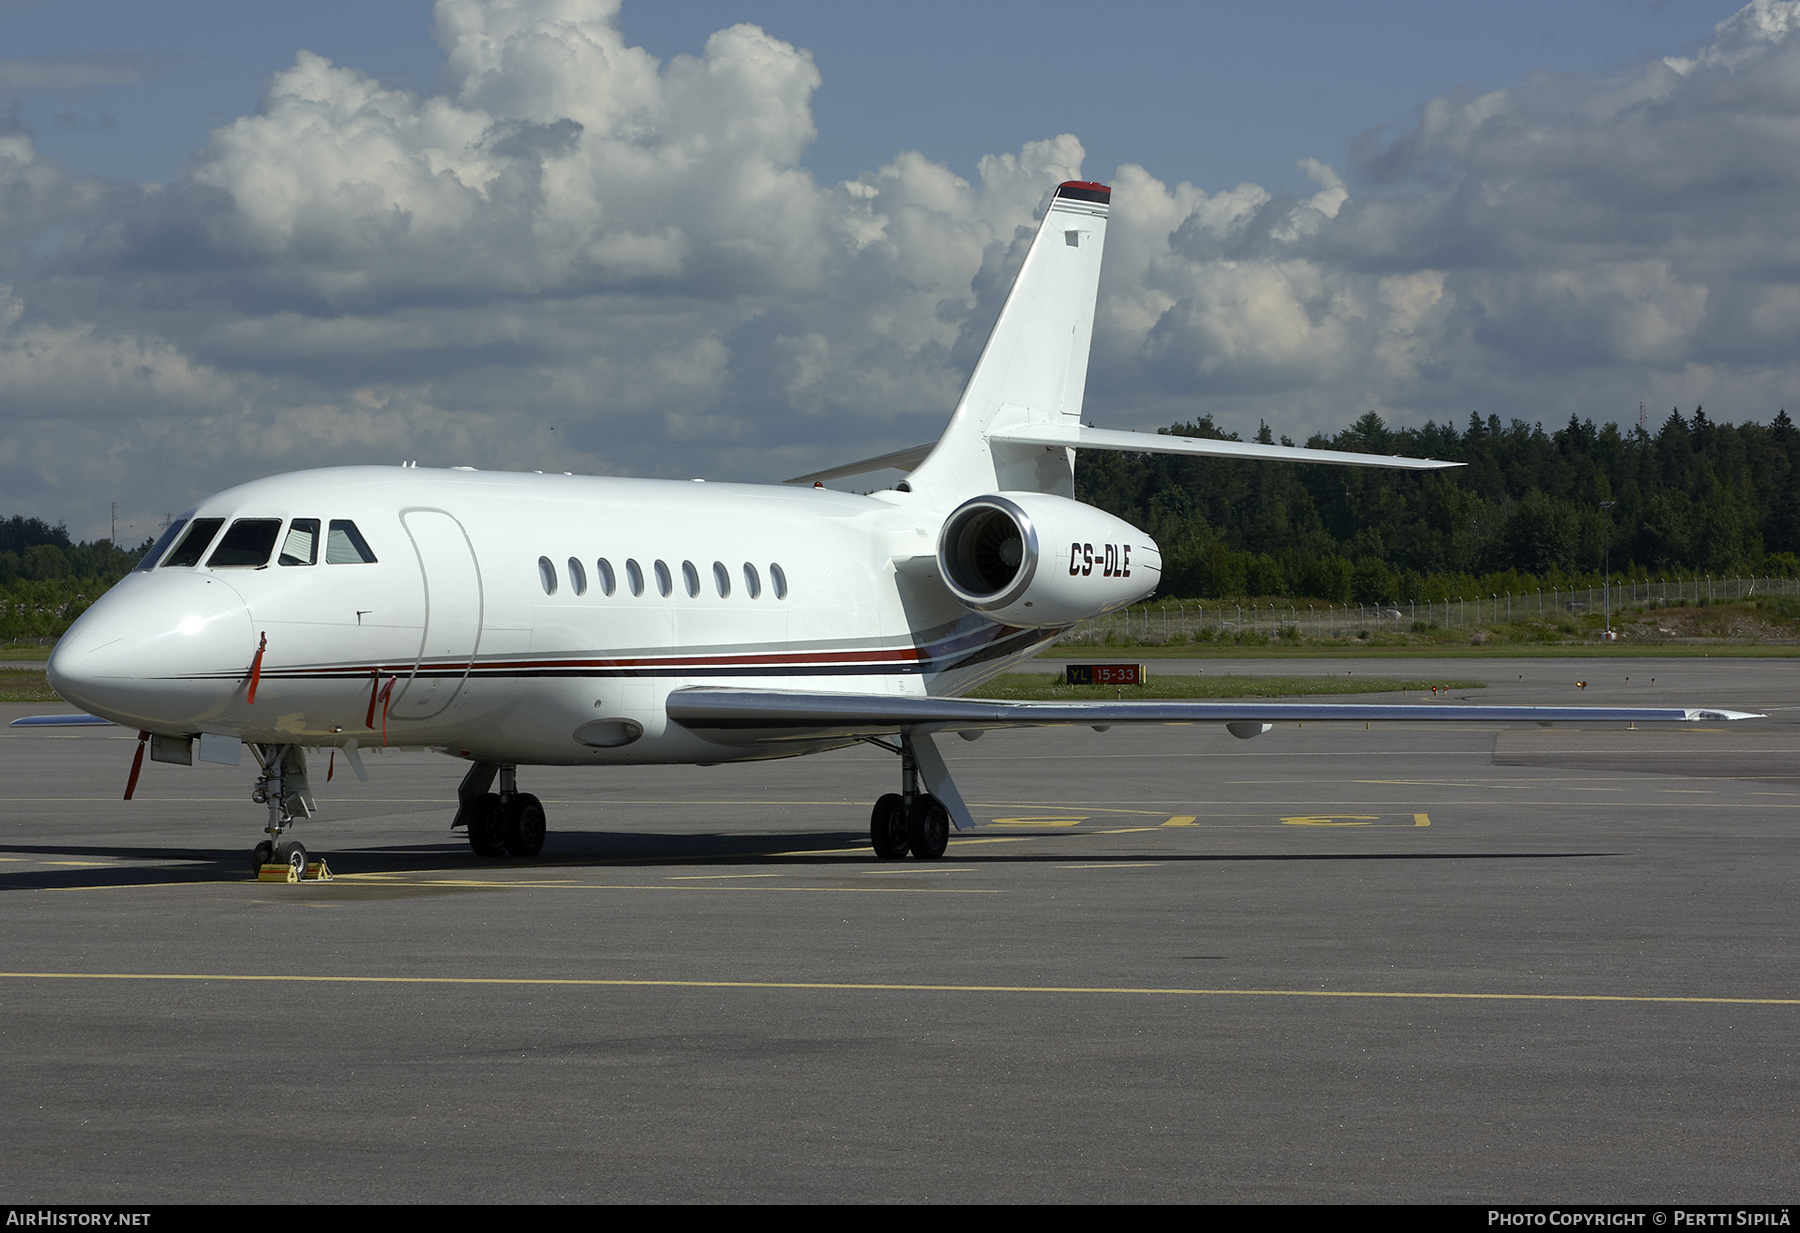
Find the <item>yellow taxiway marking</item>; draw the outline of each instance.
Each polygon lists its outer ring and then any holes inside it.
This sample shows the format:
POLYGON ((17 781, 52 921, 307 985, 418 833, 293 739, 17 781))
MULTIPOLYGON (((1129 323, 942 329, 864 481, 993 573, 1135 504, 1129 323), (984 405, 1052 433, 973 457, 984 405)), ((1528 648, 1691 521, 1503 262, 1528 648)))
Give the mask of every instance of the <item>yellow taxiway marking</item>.
POLYGON ((1090 995, 1131 995, 1369 999, 1800 1006, 1799 998, 1655 995, 1555 994, 1545 993, 1264 989, 1137 986, 1054 986, 800 981, 761 981, 518 977, 386 976, 202 973, 0 972, 0 979, 204 982, 256 982, 306 984, 361 984, 609 988, 726 989, 869 992, 933 992, 1090 995))
POLYGON ((897 875, 918 876, 970 872, 976 871, 975 866, 961 865, 939 865, 909 866, 885 864, 880 867, 855 871, 855 876, 888 876, 897 875))
MULTIPOLYGON (((384 879, 373 884, 387 886, 439 886, 496 889, 620 890, 675 892, 930 893, 1006 893, 999 889, 974 889, 919 887, 879 887, 857 886, 834 887, 777 885, 725 886, 670 885, 665 881, 626 884, 588 883, 575 880, 522 880, 518 881, 434 878, 411 878, 403 880, 384 879)), ((775 877, 783 875, 771 874, 723 875, 730 877, 775 877)), ((356 879, 362 875, 338 875, 337 881, 356 879)))
POLYGON ((1183 827, 1194 826, 1198 816, 1188 815, 1186 816, 1172 816, 1165 822, 1160 825, 1163 827, 1183 827))
POLYGON ((670 875, 667 880, 676 881, 690 881, 777 877, 782 875, 778 873, 739 873, 722 875, 670 875))
POLYGON ((1322 827, 1345 826, 1365 826, 1376 819, 1376 815, 1321 815, 1317 816, 1293 816, 1280 818, 1283 825, 1322 827))
POLYGON ((1428 815, 1424 813, 1414 813, 1414 817, 1415 827, 1429 827, 1431 824, 1428 815))
POLYGON ((1102 869, 1112 869, 1142 867, 1157 867, 1167 863, 1160 861, 1147 861, 1145 862, 1105 862, 1063 865, 1058 868, 1073 870, 1102 869))
POLYGON ((1073 827, 1086 820, 1086 816, 1074 817, 1064 815, 1043 817, 1033 816, 1001 817, 992 819, 989 825, 1009 827, 1038 827, 1061 828, 1073 827))

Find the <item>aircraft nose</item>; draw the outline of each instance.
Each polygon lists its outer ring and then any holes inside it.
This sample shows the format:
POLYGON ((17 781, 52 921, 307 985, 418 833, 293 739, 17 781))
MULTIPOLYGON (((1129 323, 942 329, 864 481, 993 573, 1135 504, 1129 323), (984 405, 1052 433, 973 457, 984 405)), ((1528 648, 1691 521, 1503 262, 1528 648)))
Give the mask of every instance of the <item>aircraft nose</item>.
POLYGON ((48 681, 60 696, 96 715, 129 726, 165 730, 190 725, 220 713, 243 683, 255 645, 248 608, 236 590, 220 579, 183 569, 130 574, 87 610, 56 645, 48 664, 48 681))

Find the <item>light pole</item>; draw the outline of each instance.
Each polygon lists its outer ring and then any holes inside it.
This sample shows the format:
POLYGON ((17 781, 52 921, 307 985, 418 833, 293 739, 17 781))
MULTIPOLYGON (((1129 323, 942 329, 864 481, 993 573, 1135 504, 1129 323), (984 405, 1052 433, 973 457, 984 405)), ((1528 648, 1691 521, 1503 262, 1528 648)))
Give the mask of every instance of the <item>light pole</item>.
MULTIPOLYGON (((1607 531, 1604 555, 1604 569, 1603 602, 1605 614, 1605 626, 1602 638, 1607 642, 1615 639, 1610 627, 1610 534, 1612 526, 1610 513, 1607 520, 1607 531)), ((1604 501, 1599 503, 1598 508, 1603 512, 1610 511, 1615 505, 1616 501, 1604 501)))

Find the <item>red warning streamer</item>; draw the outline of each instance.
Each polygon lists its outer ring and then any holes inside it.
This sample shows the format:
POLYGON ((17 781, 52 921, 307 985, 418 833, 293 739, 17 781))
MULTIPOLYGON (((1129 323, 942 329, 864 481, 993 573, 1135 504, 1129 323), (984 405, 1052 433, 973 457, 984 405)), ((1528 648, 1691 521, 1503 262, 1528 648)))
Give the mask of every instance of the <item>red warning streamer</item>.
POLYGON ((147 730, 140 730, 138 734, 138 744, 131 767, 125 791, 122 799, 126 801, 132 800, 139 779, 145 752, 145 747, 150 735, 147 730))
POLYGON ((248 705, 254 705, 259 684, 262 664, 266 647, 266 631, 260 635, 259 644, 251 665, 249 677, 249 682, 246 701, 248 705))
POLYGON ((386 686, 381 690, 382 712, 382 735, 383 747, 387 745, 388 738, 387 733, 387 723, 391 694, 398 677, 389 677, 386 686))

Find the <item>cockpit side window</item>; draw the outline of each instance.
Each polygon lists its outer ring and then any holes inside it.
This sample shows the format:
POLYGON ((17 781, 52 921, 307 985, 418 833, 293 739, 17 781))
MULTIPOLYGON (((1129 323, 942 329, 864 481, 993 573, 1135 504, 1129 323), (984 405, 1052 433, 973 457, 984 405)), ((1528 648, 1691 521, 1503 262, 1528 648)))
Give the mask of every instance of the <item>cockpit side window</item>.
POLYGON ((234 520, 207 561, 208 568, 235 567, 261 567, 268 563, 281 527, 281 519, 248 518, 234 520))
POLYGON ((352 520, 332 520, 329 525, 326 549, 326 564, 375 563, 377 559, 352 520))
POLYGON ((291 522, 277 562, 283 566, 316 565, 320 523, 318 519, 297 519, 291 522))
POLYGON ((186 535, 163 563, 163 567, 192 567, 198 564, 201 557, 225 521, 219 518, 203 518, 193 520, 186 535))
POLYGON ((152 547, 144 556, 136 568, 140 570, 150 570, 174 542, 188 523, 188 518, 185 516, 176 520, 165 530, 152 547))

